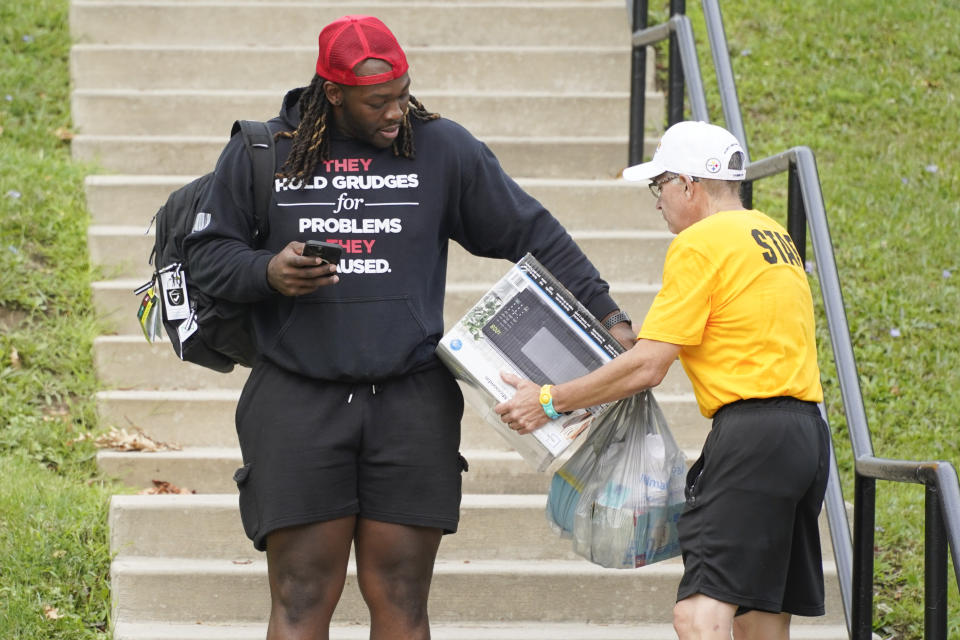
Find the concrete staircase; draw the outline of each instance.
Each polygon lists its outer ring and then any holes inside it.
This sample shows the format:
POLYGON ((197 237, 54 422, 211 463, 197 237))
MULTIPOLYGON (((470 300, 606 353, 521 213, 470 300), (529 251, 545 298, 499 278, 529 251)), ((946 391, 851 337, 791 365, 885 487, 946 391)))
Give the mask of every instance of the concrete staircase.
MULTIPOLYGON (((616 179, 626 162, 629 55, 629 24, 622 0, 381 0, 377 3, 227 0, 196 1, 74 0, 71 5, 74 138, 75 157, 98 161, 107 173, 87 177, 87 200, 94 219, 88 235, 91 257, 106 278, 93 286, 97 308, 113 331, 95 341, 96 366, 104 388, 98 402, 102 424, 141 429, 155 440, 179 445, 180 450, 152 453, 100 452, 101 468, 133 487, 148 487, 155 478, 194 490, 196 495, 114 496, 110 516, 115 637, 119 640, 198 640, 263 638, 269 603, 264 561, 242 534, 231 475, 240 462, 232 411, 247 370, 222 375, 178 361, 168 343, 148 345, 136 325, 134 288, 149 278, 150 218, 172 189, 211 169, 235 118, 266 119, 275 114, 284 90, 307 83, 313 71, 315 38, 321 26, 344 13, 378 14, 394 31, 410 57, 413 92, 427 107, 459 121, 490 145, 510 174, 556 214, 611 283, 614 296, 639 322, 655 293, 669 236, 646 191, 616 179)), ((534 472, 467 408, 461 450, 472 466, 465 476, 461 529, 442 543, 429 607, 436 639, 465 640, 672 638, 671 609, 682 566, 676 560, 633 571, 605 570, 579 558, 549 530, 543 512, 549 476, 534 472)), ((445 317, 449 327, 510 265, 475 259, 453 245, 445 317)), ((680 443, 694 459, 710 424, 698 414, 687 380, 677 365, 656 394, 680 443)), ((342 639, 367 638, 367 614, 351 571, 331 637, 342 639)), ((828 616, 797 627, 794 638, 845 639, 833 564, 827 559, 828 616)), ((649 122, 662 122, 662 96, 652 92, 647 110, 649 122)))

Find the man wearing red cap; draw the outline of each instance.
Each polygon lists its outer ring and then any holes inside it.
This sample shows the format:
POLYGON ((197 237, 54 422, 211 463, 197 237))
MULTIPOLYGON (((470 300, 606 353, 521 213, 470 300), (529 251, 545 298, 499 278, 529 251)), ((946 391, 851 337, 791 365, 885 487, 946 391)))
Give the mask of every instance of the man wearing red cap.
POLYGON ((665 259, 663 284, 645 318, 634 347, 588 375, 542 390, 531 382, 509 374, 502 376, 518 390, 512 399, 495 407, 503 421, 522 434, 546 424, 548 412, 563 412, 624 398, 659 384, 678 356, 690 380, 702 415, 714 420, 700 456, 687 475, 686 506, 677 526, 684 567, 674 610, 674 626, 681 640, 729 640, 732 634, 738 640, 789 640, 791 615, 824 615, 824 589, 818 519, 827 482, 830 436, 817 404, 823 400, 817 361, 812 300, 803 264, 786 229, 759 211, 744 209, 739 196, 740 181, 745 177, 743 148, 731 133, 716 125, 693 121, 676 123, 666 131, 651 161, 625 169, 626 180, 648 182, 670 231, 676 234, 665 259))
POLYGON ((266 550, 272 603, 268 639, 325 638, 344 585, 350 549, 354 545, 358 583, 371 612, 371 639, 428 639, 427 598, 440 536, 457 531, 464 459, 458 453, 463 402, 458 385, 434 353, 443 331, 443 309, 448 243, 451 238, 476 255, 515 261, 531 251, 628 347, 634 340, 629 320, 610 297, 606 283, 555 218, 505 174, 490 150, 459 125, 426 110, 410 93, 407 57, 386 25, 370 16, 345 16, 321 30, 316 74, 309 86, 287 94, 280 115, 268 123, 277 140, 278 171, 265 237, 254 240, 251 164, 240 139, 231 140, 218 161, 214 184, 201 206, 203 216, 185 242, 195 281, 216 297, 252 303, 260 354, 241 395, 235 416, 244 465, 236 474, 243 527, 257 549, 266 550), (339 243, 344 257, 337 266, 302 254, 306 239, 339 243))

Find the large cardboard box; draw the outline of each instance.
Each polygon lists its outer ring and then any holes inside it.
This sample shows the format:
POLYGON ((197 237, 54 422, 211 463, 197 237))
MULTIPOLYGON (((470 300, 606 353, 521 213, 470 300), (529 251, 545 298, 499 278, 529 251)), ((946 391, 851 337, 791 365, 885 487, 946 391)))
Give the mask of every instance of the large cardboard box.
POLYGON ((504 424, 493 410, 494 406, 512 396, 515 390, 501 379, 501 371, 511 372, 539 384, 558 384, 581 376, 609 361, 624 350, 582 304, 544 267, 532 255, 528 254, 515 265, 443 336, 437 351, 439 356, 461 382, 466 400, 527 462, 540 471, 548 470, 578 437, 586 431, 593 418, 605 410, 609 404, 576 411, 552 421, 529 435, 519 435, 504 424))

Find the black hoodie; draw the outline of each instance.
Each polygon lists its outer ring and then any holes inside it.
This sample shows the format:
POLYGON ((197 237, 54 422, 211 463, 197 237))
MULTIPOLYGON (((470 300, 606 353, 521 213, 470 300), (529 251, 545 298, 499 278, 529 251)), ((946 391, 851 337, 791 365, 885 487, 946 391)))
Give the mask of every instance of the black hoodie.
MULTIPOLYGON (((411 117, 417 158, 411 160, 356 140, 334 136, 331 141, 331 160, 320 164, 310 180, 275 179, 266 238, 253 248, 252 169, 240 136, 233 136, 218 161, 213 182, 199 209, 209 215, 209 225, 188 235, 185 244, 192 280, 214 296, 253 304, 256 330, 262 356, 284 368, 313 378, 342 381, 373 382, 437 365, 435 349, 443 333, 443 307, 449 238, 475 255, 516 261, 530 251, 598 318, 618 308, 608 293, 608 285, 556 219, 506 175, 492 152, 460 125, 442 118, 424 123, 411 117), (271 288, 266 277, 268 261, 292 240, 329 240, 345 246, 339 269, 340 282, 299 297, 284 297, 271 288)), ((294 131, 299 121, 298 101, 302 88, 288 93, 279 116, 268 123, 272 131, 294 131)), ((277 140, 277 167, 281 166, 291 147, 290 139, 277 140)))

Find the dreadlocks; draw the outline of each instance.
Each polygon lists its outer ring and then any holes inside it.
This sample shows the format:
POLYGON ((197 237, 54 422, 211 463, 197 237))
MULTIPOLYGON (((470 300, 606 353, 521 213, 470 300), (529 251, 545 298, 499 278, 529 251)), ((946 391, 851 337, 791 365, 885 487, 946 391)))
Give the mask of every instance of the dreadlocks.
MULTIPOLYGON (((279 173, 281 177, 303 177, 311 175, 318 163, 329 159, 330 136, 326 134, 332 125, 332 106, 326 97, 323 87, 325 79, 316 74, 309 86, 304 90, 299 99, 300 105, 300 123, 294 132, 279 132, 276 137, 292 138, 293 142, 291 150, 279 173)), ((399 134, 392 146, 394 155, 411 159, 415 158, 415 148, 410 116, 422 121, 436 120, 441 115, 427 111, 412 94, 409 98, 409 104, 401 122, 399 134)))

